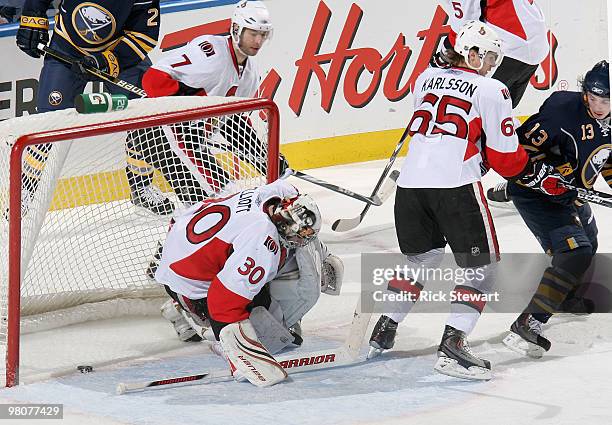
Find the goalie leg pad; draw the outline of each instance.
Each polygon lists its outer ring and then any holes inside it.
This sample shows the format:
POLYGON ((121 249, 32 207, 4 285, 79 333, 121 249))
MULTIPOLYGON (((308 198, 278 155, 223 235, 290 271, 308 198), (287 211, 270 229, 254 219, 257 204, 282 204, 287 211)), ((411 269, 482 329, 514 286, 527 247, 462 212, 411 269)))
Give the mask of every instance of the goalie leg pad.
POLYGON ((255 308, 251 311, 249 319, 255 330, 260 342, 270 353, 275 354, 279 352, 284 348, 292 344, 294 337, 282 323, 271 313, 265 308, 261 306, 255 308))
POLYGON ((220 342, 227 357, 235 377, 243 377, 253 384, 259 387, 265 387, 270 386, 282 381, 287 377, 287 373, 282 367, 266 349, 258 339, 254 328, 249 319, 227 325, 220 331, 220 342))

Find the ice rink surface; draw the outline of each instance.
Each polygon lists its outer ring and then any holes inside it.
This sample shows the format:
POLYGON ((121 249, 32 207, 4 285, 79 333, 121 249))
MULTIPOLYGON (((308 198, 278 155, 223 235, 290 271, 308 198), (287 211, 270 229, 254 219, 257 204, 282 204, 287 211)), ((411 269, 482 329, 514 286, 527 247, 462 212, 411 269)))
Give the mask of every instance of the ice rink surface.
MULTIPOLYGON (((558 315, 543 330, 552 343, 552 349, 540 360, 524 358, 506 349, 500 342, 517 314, 484 313, 470 339, 476 355, 491 360, 494 378, 488 382, 471 382, 436 374, 433 366, 446 315, 419 312, 418 305, 399 328, 395 348, 375 359, 348 367, 292 375, 286 382, 267 389, 259 389, 247 383, 225 382, 119 395, 114 393, 117 383, 191 374, 224 368, 224 362, 210 351, 207 343, 185 344, 178 341, 170 324, 159 317, 141 317, 105 320, 69 326, 61 329, 24 335, 22 345, 22 379, 35 381, 15 388, 0 390, 0 403, 64 403, 64 421, 48 420, 46 424, 292 424, 499 424, 576 424, 605 425, 612 423, 612 367, 612 314, 585 316, 558 315), (72 371, 60 377, 37 381, 34 377, 55 371, 72 371), (94 364, 94 373, 79 374, 76 365, 94 364)), ((294 184, 317 199, 325 219, 321 237, 333 252, 344 260, 346 273, 341 297, 322 295, 318 303, 302 322, 305 343, 299 350, 305 352, 340 345, 347 333, 360 288, 360 257, 362 253, 398 252, 393 221, 393 198, 382 206, 372 208, 361 225, 347 233, 332 232, 330 226, 335 219, 356 216, 364 205, 359 202, 293 178, 294 184)), ((308 171, 312 175, 366 195, 370 193, 387 161, 375 161, 308 171)), ((515 211, 493 208, 501 252, 540 252, 540 248, 515 211)), ((610 210, 593 206, 599 229, 599 252, 612 253, 612 219, 610 210)), ((494 175, 486 175, 484 185, 489 188, 500 179, 494 175)), ((361 353, 365 359, 368 330, 361 353)), ((370 330, 378 316, 374 315, 370 325, 370 330)), ((596 189, 607 190, 601 183, 596 189)))

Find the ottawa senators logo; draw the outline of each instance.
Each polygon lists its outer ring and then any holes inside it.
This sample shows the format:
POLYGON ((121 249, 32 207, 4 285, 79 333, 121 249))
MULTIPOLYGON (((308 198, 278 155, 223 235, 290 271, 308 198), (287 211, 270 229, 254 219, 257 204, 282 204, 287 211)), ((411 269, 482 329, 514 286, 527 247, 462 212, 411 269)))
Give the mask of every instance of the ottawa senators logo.
POLYGON ((268 236, 264 243, 264 245, 268 250, 276 255, 278 253, 279 247, 276 241, 270 236, 268 236))
POLYGON ((203 42, 198 45, 207 57, 213 56, 215 53, 214 47, 213 46, 210 42, 206 41, 203 42))
POLYGON ((98 45, 104 43, 114 36, 116 28, 116 22, 114 17, 108 10, 97 4, 86 2, 77 6, 72 13, 72 24, 75 30, 82 39, 88 43, 94 45, 98 45))

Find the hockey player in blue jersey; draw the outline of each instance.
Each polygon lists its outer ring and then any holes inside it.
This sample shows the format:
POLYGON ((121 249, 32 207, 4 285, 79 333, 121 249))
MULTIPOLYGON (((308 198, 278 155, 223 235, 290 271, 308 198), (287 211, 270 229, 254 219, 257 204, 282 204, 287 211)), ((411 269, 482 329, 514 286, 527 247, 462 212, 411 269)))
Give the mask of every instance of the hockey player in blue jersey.
POLYGON ((600 61, 583 78, 581 92, 555 92, 546 100, 537 113, 529 118, 517 131, 520 142, 529 153, 531 160, 536 163, 539 177, 529 187, 516 183, 508 183, 508 194, 528 227, 538 240, 545 252, 552 256, 551 266, 545 270, 535 294, 526 309, 511 326, 511 332, 503 342, 514 351, 534 357, 539 357, 550 348, 550 343, 541 333, 541 324, 547 322, 554 312, 563 311, 586 313, 593 312, 593 301, 574 296, 597 249, 597 225, 589 204, 576 200, 576 192, 562 187, 565 182, 577 187, 591 189, 600 173, 612 187, 612 146, 610 136, 610 98, 609 65, 607 61, 600 61))
MULTIPOLYGON (((76 63, 71 67, 49 56, 45 58, 39 81, 37 100, 38 113, 74 107, 75 95, 82 93, 87 83, 97 79, 85 70, 84 66, 93 67, 140 87, 142 76, 151 63, 147 55, 157 44, 160 20, 159 0, 93 0, 89 1, 63 0, 60 4, 50 45, 52 49, 74 58, 76 63)), ((153 170, 131 147, 128 139, 126 150, 128 156, 126 172, 131 191, 131 199, 133 203, 160 215, 171 214, 175 206, 152 183, 153 170)), ((47 12, 53 0, 26 0, 16 38, 18 47, 32 57, 39 58, 42 54, 38 48, 39 42, 46 45, 49 41, 47 12)), ((25 159, 22 199, 26 210, 36 191, 40 177, 51 148, 49 144, 29 147, 25 159)), ((111 84, 105 84, 106 92, 135 96, 131 93, 111 84)))

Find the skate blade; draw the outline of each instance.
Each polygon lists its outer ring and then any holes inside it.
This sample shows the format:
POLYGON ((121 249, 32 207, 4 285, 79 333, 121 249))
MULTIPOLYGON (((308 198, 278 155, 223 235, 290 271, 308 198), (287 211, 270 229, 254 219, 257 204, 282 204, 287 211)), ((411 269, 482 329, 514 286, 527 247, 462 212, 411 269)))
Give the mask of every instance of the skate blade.
POLYGON ((525 340, 517 334, 511 331, 502 341, 505 346, 511 350, 519 354, 533 358, 541 358, 543 355, 545 350, 541 347, 525 340))
POLYGON ((463 379, 472 380, 490 380, 492 377, 491 370, 477 366, 472 366, 466 369, 466 368, 458 364, 457 360, 443 356, 439 357, 433 369, 442 374, 463 379))
POLYGON ((384 350, 380 348, 373 347, 369 347, 369 350, 367 355, 366 358, 368 360, 375 358, 381 355, 382 354, 384 350))

